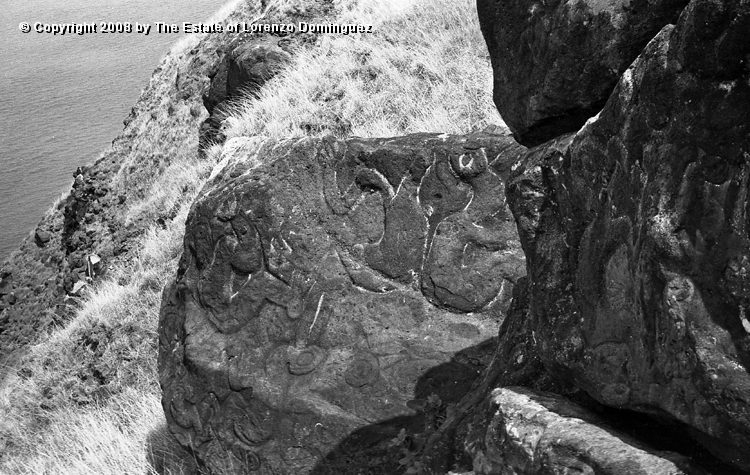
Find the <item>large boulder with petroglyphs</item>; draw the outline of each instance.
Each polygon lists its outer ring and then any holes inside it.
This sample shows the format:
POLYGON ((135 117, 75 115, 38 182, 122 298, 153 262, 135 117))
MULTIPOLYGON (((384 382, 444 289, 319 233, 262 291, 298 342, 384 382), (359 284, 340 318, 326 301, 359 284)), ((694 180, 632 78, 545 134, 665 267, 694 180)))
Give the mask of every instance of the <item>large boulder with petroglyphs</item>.
POLYGON ((505 203, 504 180, 523 149, 509 136, 480 133, 466 136, 423 134, 387 139, 305 139, 276 141, 236 138, 225 146, 224 165, 200 195, 188 218, 183 254, 176 279, 165 291, 161 313, 159 365, 164 407, 170 429, 211 473, 296 473, 358 473, 357 469, 382 471, 398 469, 398 456, 382 455, 401 429, 420 423, 419 410, 433 393, 445 404, 460 400, 492 355, 499 322, 503 319, 515 281, 525 273, 525 263, 513 219, 505 203))

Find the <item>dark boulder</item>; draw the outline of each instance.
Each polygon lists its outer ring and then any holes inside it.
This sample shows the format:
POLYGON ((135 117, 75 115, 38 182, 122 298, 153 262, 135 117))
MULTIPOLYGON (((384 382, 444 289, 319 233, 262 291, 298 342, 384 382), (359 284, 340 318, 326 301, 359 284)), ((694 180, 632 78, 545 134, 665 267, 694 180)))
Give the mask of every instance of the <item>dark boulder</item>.
POLYGON ((47 231, 40 229, 36 229, 34 234, 35 244, 39 247, 44 247, 51 239, 51 234, 47 231))
POLYGON ((480 24, 489 50, 494 73, 494 99, 500 113, 518 141, 527 146, 538 145, 564 133, 575 132, 590 118, 600 111, 624 71, 662 27, 676 21, 688 0, 643 0, 623 1, 584 0, 572 2, 559 0, 477 0, 480 24))
MULTIPOLYGON (((210 73, 209 77, 210 81, 208 89, 203 93, 202 97, 203 103, 209 114, 212 114, 216 107, 227 99, 227 77, 229 66, 230 56, 225 54, 222 60, 218 62, 215 70, 210 73)), ((219 54, 224 54, 220 52, 219 54)))
POLYGON ((213 114, 216 107, 243 92, 248 93, 257 93, 264 83, 273 77, 292 57, 278 45, 280 39, 272 36, 257 38, 252 38, 248 41, 234 47, 225 56, 211 76, 210 87, 203 97, 204 104, 209 114, 213 114))
POLYGON ((289 43, 276 37, 270 36, 245 38, 230 43, 227 47, 228 52, 218 51, 225 56, 210 74, 210 85, 202 96, 204 105, 209 113, 209 117, 204 120, 199 129, 199 153, 203 154, 212 144, 224 142, 225 137, 221 130, 221 124, 225 116, 222 107, 242 94, 257 94, 262 86, 281 70, 283 66, 291 60, 291 55, 279 45, 289 43))
POLYGON ((227 96, 231 97, 241 92, 256 93, 264 83, 273 77, 292 57, 278 45, 278 39, 274 37, 263 37, 265 38, 244 43, 233 50, 230 56, 227 74, 227 96))
POLYGON ((693 0, 675 25, 665 26, 624 74, 603 110, 574 135, 564 136, 531 151, 515 169, 508 185, 509 200, 527 259, 531 293, 530 314, 540 356, 549 372, 577 385, 605 405, 648 413, 682 422, 703 445, 726 462, 750 471, 750 321, 750 242, 748 196, 750 188, 750 53, 750 9, 744 1, 693 0))
POLYGON ((11 293, 13 286, 12 287, 13 281, 13 277, 11 272, 2 270, 4 271, 0 271, 0 297, 11 293))
POLYGON ((280 141, 236 140, 225 146, 224 168, 203 191, 188 217, 184 251, 176 279, 165 291, 159 327, 159 365, 164 407, 169 427, 183 445, 191 448, 211 473, 238 473, 261 468, 269 473, 356 473, 360 470, 397 470, 399 456, 385 455, 392 439, 415 418, 433 394, 446 404, 460 401, 484 367, 480 358, 459 357, 466 347, 493 347, 498 323, 506 313, 513 285, 524 272, 524 261, 513 220, 504 202, 504 179, 523 150, 511 137, 483 134, 461 137, 429 134, 387 139, 300 139, 280 141))

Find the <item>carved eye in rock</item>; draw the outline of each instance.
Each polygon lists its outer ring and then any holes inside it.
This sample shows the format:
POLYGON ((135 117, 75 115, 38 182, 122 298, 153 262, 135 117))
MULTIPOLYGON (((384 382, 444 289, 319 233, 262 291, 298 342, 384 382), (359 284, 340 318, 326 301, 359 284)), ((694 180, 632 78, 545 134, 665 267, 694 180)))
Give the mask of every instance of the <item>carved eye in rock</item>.
POLYGON ((486 171, 488 164, 488 160, 484 149, 475 150, 467 150, 460 155, 451 157, 450 161, 452 169, 463 179, 471 179, 486 171))
POLYGON ((310 346, 298 351, 292 352, 288 362, 289 366, 289 373, 297 375, 303 375, 311 372, 323 362, 326 358, 326 351, 316 346, 310 346))
POLYGON ((361 353, 356 356, 347 369, 345 373, 345 381, 350 385, 354 387, 361 387, 369 384, 373 384, 377 379, 379 375, 379 366, 377 358, 373 355, 369 353, 361 353))
POLYGON ((257 453, 247 450, 245 450, 241 458, 242 458, 244 462, 244 466, 251 472, 256 471, 260 469, 262 464, 259 456, 257 453))

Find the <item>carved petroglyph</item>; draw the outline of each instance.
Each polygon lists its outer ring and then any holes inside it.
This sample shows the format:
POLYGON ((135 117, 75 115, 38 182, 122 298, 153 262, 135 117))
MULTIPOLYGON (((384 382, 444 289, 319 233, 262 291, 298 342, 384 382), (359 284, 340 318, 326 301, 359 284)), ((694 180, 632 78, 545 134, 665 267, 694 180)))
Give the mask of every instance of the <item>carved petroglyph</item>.
POLYGON ((379 375, 379 364, 376 356, 367 352, 363 352, 356 355, 349 365, 345 373, 345 381, 351 386, 358 388, 375 382, 379 375))
POLYGON ((370 267, 397 281, 407 283, 413 280, 421 266, 422 258, 421 251, 424 247, 427 236, 426 220, 416 200, 416 187, 406 184, 400 187, 395 195, 385 206, 385 229, 382 237, 378 243, 365 245, 364 250, 365 260, 370 267))
POLYGON ((309 346, 298 351, 294 351, 290 356, 289 361, 289 373, 296 375, 303 375, 311 372, 321 364, 326 359, 326 351, 316 346, 309 346))
POLYGON ((383 233, 377 243, 363 243, 366 267, 346 256, 339 256, 356 286, 375 292, 392 291, 397 282, 408 283, 421 275, 421 286, 425 295, 439 305, 463 312, 475 311, 489 304, 502 290, 504 280, 520 271, 523 261, 512 246, 516 226, 505 208, 503 182, 489 167, 486 149, 475 143, 467 143, 457 151, 436 150, 429 166, 421 177, 412 176, 411 171, 400 177, 395 190, 383 171, 340 161, 323 186, 325 199, 330 208, 338 215, 346 215, 361 201, 366 190, 374 190, 382 196, 384 211, 383 233), (486 275, 499 267, 512 270, 488 280, 486 275), (396 282, 391 283, 370 271, 368 267, 396 282), (413 250, 424 248, 423 257, 413 250), (418 187, 413 187, 418 178, 418 187))
MULTIPOLYGON (((453 207, 437 206, 436 200, 430 200, 430 194, 444 196, 443 190, 426 194, 422 201, 434 210, 433 216, 446 215, 431 222, 432 241, 429 245, 423 271, 422 289, 426 296, 455 311, 467 312, 476 311, 486 306, 502 292, 504 282, 514 275, 521 275, 524 262, 514 247, 515 223, 505 209, 503 181, 487 167, 486 151, 482 148, 477 150, 466 150, 451 157, 451 169, 461 177, 461 186, 455 185, 453 189, 467 189, 472 192, 453 200, 453 207)), ((442 168, 442 179, 436 181, 445 189, 447 162, 442 168)), ((441 177, 441 167, 436 167, 435 177, 441 177)), ((431 183, 428 189, 435 190, 438 186, 431 183)))
MULTIPOLYGON (((422 135, 400 139, 336 141, 332 139, 262 142, 254 153, 264 165, 245 170, 239 162, 217 176, 188 218, 185 249, 176 285, 185 290, 173 305, 165 306, 160 340, 166 410, 171 429, 212 473, 243 473, 257 469, 302 474, 354 429, 378 420, 415 414, 405 403, 413 399, 420 376, 434 366, 447 363, 455 351, 495 336, 497 329, 486 322, 502 316, 492 303, 499 294, 506 294, 523 271, 523 257, 504 201, 503 181, 488 165, 487 156, 516 146, 510 137, 482 136, 472 145, 465 139, 422 135)), ((429 381, 445 381, 454 397, 460 397, 476 375, 454 365, 446 377, 435 375, 429 381)))
POLYGON ((355 286, 371 291, 380 293, 392 291, 397 288, 395 284, 389 280, 378 275, 366 266, 343 254, 339 254, 339 257, 346 270, 349 277, 355 286))

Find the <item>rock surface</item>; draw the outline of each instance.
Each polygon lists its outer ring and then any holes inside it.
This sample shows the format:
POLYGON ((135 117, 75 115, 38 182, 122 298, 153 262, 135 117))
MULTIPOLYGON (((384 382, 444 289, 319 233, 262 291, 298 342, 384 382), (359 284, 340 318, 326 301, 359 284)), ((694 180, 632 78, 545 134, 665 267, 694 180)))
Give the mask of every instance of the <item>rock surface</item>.
POLYGON ((199 133, 199 151, 206 150, 212 143, 223 143, 225 138, 221 131, 221 123, 224 117, 220 107, 244 94, 257 94, 265 83, 278 73, 292 57, 288 50, 292 49, 292 40, 273 36, 251 37, 242 36, 229 43, 226 48, 229 52, 223 53, 223 58, 218 64, 217 69, 210 74, 210 84, 203 96, 203 102, 210 115, 202 124, 199 133))
POLYGON ((672 453, 661 453, 650 450, 629 436, 607 427, 603 420, 563 397, 550 393, 537 392, 526 388, 511 386, 494 390, 486 402, 493 414, 481 441, 484 450, 478 450, 471 437, 464 441, 469 451, 474 452, 474 473, 478 475, 501 474, 536 475, 554 475, 564 473, 578 473, 596 475, 662 475, 703 474, 702 470, 692 467, 688 458, 672 453))
POLYGON ((212 473, 237 473, 262 468, 268 473, 354 473, 398 468, 397 457, 360 453, 384 446, 417 414, 415 401, 436 394, 445 403, 458 402, 484 367, 477 358, 461 357, 459 351, 491 341, 508 305, 514 282, 524 273, 524 260, 503 192, 510 165, 525 150, 507 136, 483 134, 461 137, 420 134, 394 139, 304 139, 275 142, 252 139, 229 148, 223 169, 201 194, 188 219, 184 251, 176 281, 165 290, 161 314, 159 363, 164 408, 170 428, 212 473), (356 433, 358 453, 347 453, 345 437, 372 424, 373 429, 356 433))
POLYGON ((228 53, 224 54, 223 60, 219 63, 217 69, 210 74, 211 81, 210 86, 203 96, 203 103, 211 115, 215 108, 227 100, 236 97, 243 92, 256 94, 266 81, 270 79, 290 61, 291 55, 279 45, 289 43, 276 36, 249 37, 241 41, 230 43, 228 53))
POLYGON ((605 405, 651 413, 683 422, 702 444, 725 462, 750 471, 750 324, 746 315, 750 304, 750 235, 748 231, 748 191, 750 184, 750 71, 748 67, 750 12, 746 2, 693 0, 675 25, 663 28, 623 76, 604 109, 576 134, 564 136, 531 151, 516 168, 508 185, 509 200, 528 261, 532 325, 540 355, 548 371, 576 384, 605 405))
POLYGON ((676 21, 688 0, 583 0, 572 2, 557 0, 542 1, 524 0, 478 0, 477 6, 481 27, 489 50, 494 72, 494 100, 504 120, 520 143, 529 146, 541 144, 562 134, 577 131, 587 119, 597 114, 607 100, 622 73, 663 26, 676 21))

